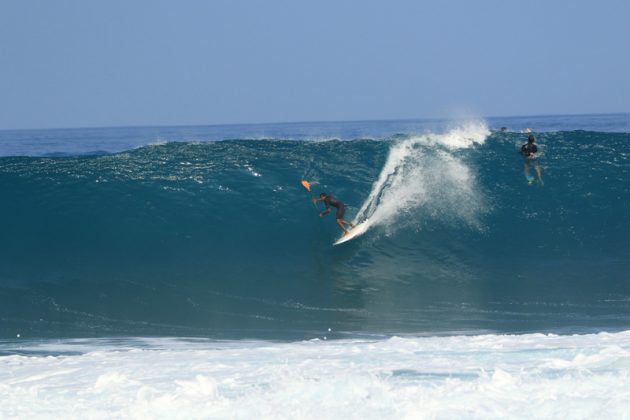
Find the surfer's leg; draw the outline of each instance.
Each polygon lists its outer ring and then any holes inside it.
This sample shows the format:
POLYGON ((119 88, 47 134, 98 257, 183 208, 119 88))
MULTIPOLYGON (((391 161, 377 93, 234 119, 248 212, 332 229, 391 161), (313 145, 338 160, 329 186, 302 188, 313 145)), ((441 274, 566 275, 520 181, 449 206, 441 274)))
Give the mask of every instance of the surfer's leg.
POLYGON ((335 216, 336 220, 336 222, 340 228, 344 231, 344 236, 348 234, 350 232, 344 227, 344 223, 348 223, 343 220, 343 216, 345 212, 345 207, 342 206, 341 208, 338 208, 335 216))
POLYGON ((535 167, 535 171, 537 175, 537 178, 540 184, 543 185, 544 185, 542 178, 541 172, 541 168, 540 165, 536 164, 535 167))
POLYGON ((336 222, 340 228, 344 231, 344 235, 348 234, 349 232, 344 226, 344 221, 341 219, 336 219, 336 222))
POLYGON ((341 218, 341 222, 345 225, 349 225, 352 228, 356 227, 355 226, 355 225, 342 219, 341 218))
POLYGON ((525 177, 529 178, 529 165, 527 161, 524 164, 524 173, 525 177))
POLYGON ((354 228, 353 224, 348 222, 343 219, 345 212, 345 206, 344 206, 340 208, 339 208, 336 213, 336 220, 339 226, 347 233, 349 232, 344 228, 344 225, 348 225, 354 228))

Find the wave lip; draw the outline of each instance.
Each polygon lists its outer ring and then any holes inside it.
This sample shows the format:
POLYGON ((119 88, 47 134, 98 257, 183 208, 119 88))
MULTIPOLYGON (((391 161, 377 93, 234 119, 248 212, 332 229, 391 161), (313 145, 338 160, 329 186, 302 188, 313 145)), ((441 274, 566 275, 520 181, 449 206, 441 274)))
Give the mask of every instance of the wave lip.
MULTIPOLYGON (((369 228, 380 225, 385 225, 391 229, 395 226, 401 226, 400 219, 420 207, 424 208, 425 214, 435 216, 439 213, 442 219, 451 218, 465 221, 470 224, 477 224, 479 214, 483 208, 483 199, 474 182, 474 178, 465 161, 456 155, 455 151, 481 145, 490 134, 487 124, 483 121, 470 121, 441 134, 428 134, 408 138, 394 143, 391 147, 386 161, 368 196, 357 213, 353 223, 367 222, 369 228)), ((409 227, 409 223, 403 223, 402 226, 409 227)))

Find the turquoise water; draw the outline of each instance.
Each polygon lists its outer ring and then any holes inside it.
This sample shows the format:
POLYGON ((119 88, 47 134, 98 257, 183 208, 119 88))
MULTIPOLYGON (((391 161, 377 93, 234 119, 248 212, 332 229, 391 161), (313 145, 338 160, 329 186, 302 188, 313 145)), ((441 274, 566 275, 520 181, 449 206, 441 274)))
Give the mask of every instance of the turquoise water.
POLYGON ((0 131, 0 232, 0 338, 104 337, 137 335, 285 339, 387 336, 394 334, 437 335, 460 333, 585 332, 626 329, 630 321, 630 133, 630 115, 541 117, 487 120, 463 124, 420 121, 286 124, 249 126, 0 131), (364 235, 340 247, 331 247, 339 232, 332 217, 320 219, 300 181, 303 177, 316 183, 314 192, 325 191, 348 203, 348 218, 370 219, 372 225, 364 235), (532 127, 541 151, 542 183, 527 184, 518 150, 526 138, 523 128, 532 127))

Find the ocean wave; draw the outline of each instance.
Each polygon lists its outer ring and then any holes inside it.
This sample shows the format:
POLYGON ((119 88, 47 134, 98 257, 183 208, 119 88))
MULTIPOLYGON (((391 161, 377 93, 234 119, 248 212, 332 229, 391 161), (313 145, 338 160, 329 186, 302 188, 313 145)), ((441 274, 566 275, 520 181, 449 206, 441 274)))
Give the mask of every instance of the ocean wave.
POLYGON ((3 239, 0 245, 0 336, 89 336, 149 334, 309 338, 330 327, 337 331, 387 333, 484 330, 519 331, 620 327, 630 320, 628 283, 630 219, 630 142, 627 134, 583 132, 536 133, 544 183, 527 184, 518 150, 525 139, 523 134, 491 131, 482 121, 435 133, 395 135, 387 140, 311 141, 244 140, 215 142, 166 142, 105 156, 0 157, 0 220, 3 239), (313 195, 325 190, 348 204, 347 219, 370 222, 369 231, 338 248, 331 245, 341 235, 331 216, 322 220, 300 182, 304 177, 313 182, 313 195))

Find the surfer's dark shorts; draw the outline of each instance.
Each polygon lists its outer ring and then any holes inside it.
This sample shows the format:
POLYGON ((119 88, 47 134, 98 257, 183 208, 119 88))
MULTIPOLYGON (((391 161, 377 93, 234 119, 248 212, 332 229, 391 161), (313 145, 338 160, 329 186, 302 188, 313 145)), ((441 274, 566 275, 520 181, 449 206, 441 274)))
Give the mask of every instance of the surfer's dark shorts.
POLYGON ((335 216, 337 220, 343 219, 345 212, 345 206, 342 206, 342 207, 338 209, 335 216))

